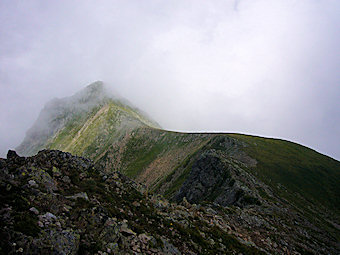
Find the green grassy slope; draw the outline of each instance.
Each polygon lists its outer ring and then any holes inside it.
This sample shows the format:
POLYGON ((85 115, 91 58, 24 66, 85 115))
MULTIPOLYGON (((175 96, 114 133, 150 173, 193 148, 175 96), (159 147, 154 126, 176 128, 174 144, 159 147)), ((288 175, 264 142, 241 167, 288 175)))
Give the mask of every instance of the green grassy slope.
POLYGON ((258 177, 275 189, 277 193, 291 200, 298 201, 297 197, 301 196, 313 203, 321 204, 332 210, 340 211, 340 162, 301 145, 287 141, 276 139, 258 137, 246 135, 234 134, 229 135, 245 142, 250 145, 244 149, 249 155, 257 160, 259 164, 251 170, 256 171, 258 177))
POLYGON ((182 164, 185 159, 209 141, 212 136, 205 134, 188 134, 166 131, 158 129, 146 127, 136 129, 125 137, 124 141, 113 144, 101 158, 98 158, 98 161, 106 165, 108 170, 113 169, 118 169, 128 176, 144 183, 148 184, 149 188, 153 189, 157 186, 159 182, 164 181, 178 166, 182 164))
POLYGON ((113 159, 119 157, 123 163, 118 169, 131 177, 146 182, 154 188, 161 182, 165 182, 170 179, 169 175, 174 175, 177 169, 182 169, 176 181, 177 185, 171 187, 172 191, 165 191, 171 194, 180 188, 185 176, 190 169, 190 160, 196 155, 208 149, 219 149, 214 147, 205 147, 213 138, 221 136, 227 136, 235 138, 247 144, 243 150, 252 158, 256 159, 257 163, 256 167, 251 168, 262 181, 270 186, 279 194, 288 199, 299 201, 296 197, 301 196, 310 202, 320 204, 332 210, 338 211, 340 206, 340 192, 339 188, 340 172, 340 163, 335 160, 303 146, 287 141, 236 134, 216 134, 180 133, 148 128, 143 128, 132 133, 120 152, 114 151, 109 149, 106 154, 101 160, 105 161, 110 153, 116 155, 113 159), (143 176, 146 170, 148 177, 143 176), (161 171, 162 175, 156 174, 161 171))
POLYGON ((74 115, 72 119, 68 121, 64 128, 59 131, 56 135, 49 140, 46 147, 49 148, 64 150, 80 156, 84 156, 94 158, 102 153, 116 140, 128 131, 140 126, 151 125, 148 121, 131 108, 118 103, 116 101, 110 100, 105 104, 94 108, 91 112, 85 113, 84 112, 74 115))

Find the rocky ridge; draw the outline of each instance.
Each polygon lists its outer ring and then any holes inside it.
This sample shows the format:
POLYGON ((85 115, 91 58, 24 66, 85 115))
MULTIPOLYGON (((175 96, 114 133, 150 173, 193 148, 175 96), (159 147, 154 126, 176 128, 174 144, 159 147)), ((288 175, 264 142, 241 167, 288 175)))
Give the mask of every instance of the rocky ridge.
POLYGON ((9 151, 7 159, 0 159, 0 173, 1 205, 0 209, 1 239, 0 254, 138 254, 261 254, 266 252, 252 242, 238 234, 228 222, 216 215, 216 211, 208 206, 191 205, 184 199, 182 204, 171 203, 158 195, 149 194, 144 186, 133 181, 118 172, 104 173, 100 167, 96 165, 90 160, 59 151, 53 150, 42 150, 35 156, 26 158, 20 157, 13 151, 9 151))

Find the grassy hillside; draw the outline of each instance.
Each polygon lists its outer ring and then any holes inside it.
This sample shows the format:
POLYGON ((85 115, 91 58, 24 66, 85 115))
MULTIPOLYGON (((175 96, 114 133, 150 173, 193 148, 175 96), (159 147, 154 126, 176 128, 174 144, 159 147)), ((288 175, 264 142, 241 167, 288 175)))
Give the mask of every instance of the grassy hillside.
MULTIPOLYGON (((105 154, 96 160, 104 165, 107 171, 118 170, 140 182, 145 183, 151 191, 162 194, 169 199, 174 199, 189 178, 193 168, 200 158, 207 153, 213 153, 225 163, 238 169, 239 176, 233 176, 232 181, 240 182, 241 192, 251 189, 250 193, 241 193, 245 200, 252 201, 262 201, 258 209, 263 218, 272 217, 275 221, 275 228, 279 227, 283 222, 292 221, 290 228, 297 229, 296 223, 313 236, 323 236, 326 230, 333 242, 340 242, 340 232, 337 228, 339 221, 339 198, 340 162, 300 145, 286 141, 236 134, 179 133, 143 127, 134 130, 109 147, 105 154), (266 213, 262 212, 262 206, 272 208, 266 213), (253 176, 253 181, 248 181, 245 172, 253 176), (231 139, 231 144, 224 144, 227 139, 231 139), (280 209, 274 209, 278 204, 280 209), (285 211, 293 213, 286 215, 285 211), (248 185, 253 182, 253 186, 248 185)), ((212 201, 224 192, 226 186, 222 186, 206 197, 212 201)), ((307 237, 296 237, 300 243, 307 237)))
POLYGON ((306 200, 314 204, 319 204, 338 212, 340 207, 340 192, 339 188, 340 172, 340 162, 300 145, 288 141, 236 134, 183 133, 166 131, 148 126, 146 121, 130 108, 110 102, 102 106, 96 107, 89 113, 76 114, 54 137, 50 139, 46 147, 52 149, 58 149, 70 152, 76 155, 89 157, 105 165, 108 171, 113 169, 121 171, 130 177, 147 184, 151 190, 156 190, 168 195, 173 195, 182 185, 196 155, 208 150, 224 151, 220 147, 212 142, 221 137, 230 137, 246 144, 237 150, 245 152, 249 157, 257 161, 256 167, 244 168, 254 174, 262 181, 271 187, 278 194, 286 199, 294 201, 298 205, 306 200), (172 179, 171 185, 166 183, 172 179))
POLYGON ((146 127, 136 129, 122 138, 120 142, 113 144, 101 158, 98 158, 98 161, 106 165, 107 170, 114 169, 118 169, 128 176, 136 179, 148 185, 152 189, 162 180, 163 180, 190 155, 208 142, 211 136, 204 134, 186 134, 167 131, 146 127))
POLYGON ((130 130, 142 126, 151 125, 148 121, 131 108, 117 103, 117 102, 110 100, 104 105, 96 107, 89 112, 75 114, 72 119, 68 121, 64 128, 60 130, 48 141, 47 146, 49 148, 61 149, 81 156, 95 157, 103 152, 117 139, 130 130))
POLYGON ((283 196, 296 201, 298 196, 302 196, 313 203, 318 203, 323 205, 332 210, 340 211, 340 162, 319 153, 313 150, 298 144, 278 139, 265 138, 238 134, 231 134, 229 135, 247 143, 249 145, 244 149, 250 156, 258 161, 257 166, 252 169, 260 179, 272 186, 276 191, 283 196))
POLYGON ((340 202, 340 188, 339 184, 340 176, 340 163, 337 161, 308 148, 288 141, 236 134, 209 134, 181 133, 145 128, 141 128, 131 134, 120 153, 110 149, 101 160, 106 161, 109 153, 121 158, 122 163, 119 169, 131 177, 136 178, 154 187, 159 181, 159 177, 166 181, 167 175, 174 174, 175 169, 187 164, 196 152, 201 153, 208 149, 219 149, 215 146, 208 146, 211 141, 221 136, 226 136, 234 138, 243 142, 247 145, 241 149, 258 162, 256 166, 252 167, 250 171, 255 172, 257 177, 272 187, 279 193, 294 198, 294 192, 313 202, 319 203, 330 209, 339 210, 340 202))

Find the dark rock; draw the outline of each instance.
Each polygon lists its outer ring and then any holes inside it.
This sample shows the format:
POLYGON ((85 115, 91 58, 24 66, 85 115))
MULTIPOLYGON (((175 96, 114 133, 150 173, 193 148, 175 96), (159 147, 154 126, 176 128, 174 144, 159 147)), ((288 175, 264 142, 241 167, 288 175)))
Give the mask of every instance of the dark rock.
POLYGON ((35 207, 31 207, 29 210, 35 214, 38 215, 39 213, 39 212, 35 207))
POLYGON ((7 154, 7 161, 10 161, 11 163, 8 169, 11 170, 17 167, 21 166, 25 164, 25 159, 24 157, 20 157, 15 151, 11 150, 9 150, 7 154))
MULTIPOLYGON (((210 152, 201 155, 193 165, 189 176, 186 180, 177 194, 175 198, 176 201, 180 201, 185 197, 191 203, 198 203, 206 200, 210 201, 214 201, 219 204, 224 206, 231 205, 236 205, 241 206, 248 203, 243 198, 246 193, 241 187, 235 184, 235 181, 232 176, 235 171, 234 167, 226 162, 223 162, 221 158, 217 154, 210 152)), ((252 202, 250 199, 248 204, 252 202)))
POLYGON ((7 154, 7 159, 12 160, 14 160, 20 158, 17 153, 13 150, 9 150, 7 154))

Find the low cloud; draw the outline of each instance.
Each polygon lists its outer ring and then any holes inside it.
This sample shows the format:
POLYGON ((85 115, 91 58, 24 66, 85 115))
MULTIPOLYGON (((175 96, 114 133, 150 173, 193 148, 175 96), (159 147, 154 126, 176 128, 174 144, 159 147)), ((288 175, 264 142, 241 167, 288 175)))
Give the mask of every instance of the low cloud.
POLYGON ((45 103, 52 98, 71 95, 93 81, 103 80, 131 102, 145 111, 166 129, 189 131, 221 131, 247 133, 293 140, 339 159, 340 123, 340 34, 340 2, 331 0, 321 1, 308 0, 296 1, 289 0, 269 1, 260 0, 224 1, 80 1, 5 1, 0 3, 0 71, 0 149, 3 154, 21 142, 27 129, 31 126, 45 103))

